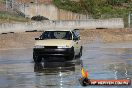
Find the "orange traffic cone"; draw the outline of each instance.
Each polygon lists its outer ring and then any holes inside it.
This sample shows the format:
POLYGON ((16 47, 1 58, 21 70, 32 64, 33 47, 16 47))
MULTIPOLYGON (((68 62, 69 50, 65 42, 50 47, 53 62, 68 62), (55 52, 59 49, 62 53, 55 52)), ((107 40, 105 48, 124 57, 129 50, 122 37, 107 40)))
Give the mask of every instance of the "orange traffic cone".
POLYGON ((90 79, 88 79, 88 71, 85 72, 84 68, 82 66, 81 72, 82 76, 79 80, 79 81, 82 86, 86 86, 91 84, 90 79))
POLYGON ((81 70, 82 77, 88 78, 88 71, 85 72, 83 67, 81 70))

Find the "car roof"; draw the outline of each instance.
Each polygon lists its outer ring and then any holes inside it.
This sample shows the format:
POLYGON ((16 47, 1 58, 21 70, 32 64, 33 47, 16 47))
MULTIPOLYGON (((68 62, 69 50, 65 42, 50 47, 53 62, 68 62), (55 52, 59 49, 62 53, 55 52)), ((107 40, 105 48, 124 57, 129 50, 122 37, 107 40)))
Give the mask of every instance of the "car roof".
POLYGON ((68 29, 64 28, 57 28, 53 29, 48 29, 44 31, 69 31, 78 30, 80 29, 75 29, 71 28, 73 29, 67 28, 68 29))

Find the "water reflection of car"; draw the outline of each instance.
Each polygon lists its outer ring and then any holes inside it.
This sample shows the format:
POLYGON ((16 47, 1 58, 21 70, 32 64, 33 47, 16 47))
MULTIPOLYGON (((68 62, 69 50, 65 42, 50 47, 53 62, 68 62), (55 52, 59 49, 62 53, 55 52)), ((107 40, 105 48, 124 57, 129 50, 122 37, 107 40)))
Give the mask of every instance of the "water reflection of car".
MULTIPOLYGON (((35 40, 37 40, 34 47, 33 52, 33 58, 35 63, 38 63, 42 61, 43 58, 45 62, 46 61, 50 61, 49 60, 53 61, 55 59, 49 59, 49 57, 64 57, 64 60, 71 60, 76 56, 81 57, 82 55, 82 48, 80 40, 80 36, 78 31, 80 30, 76 29, 64 29, 60 30, 60 29, 58 30, 52 30, 44 31, 42 34, 39 38, 35 38, 35 40)), ((56 59, 61 60, 60 58, 56 58, 55 61, 56 59)))
POLYGON ((82 62, 83 61, 79 60, 75 62, 50 62, 38 63, 34 64, 34 72, 42 73, 47 74, 53 73, 53 74, 57 73, 57 74, 61 72, 69 72, 73 71, 74 73, 75 69, 75 66, 81 66, 82 62))
POLYGON ((82 62, 83 61, 79 60, 75 62, 52 62, 36 63, 34 65, 34 71, 36 76, 35 80, 36 80, 35 82, 37 86, 42 86, 42 88, 67 88, 71 86, 72 85, 78 85, 78 79, 80 76, 80 71, 82 63, 82 62))

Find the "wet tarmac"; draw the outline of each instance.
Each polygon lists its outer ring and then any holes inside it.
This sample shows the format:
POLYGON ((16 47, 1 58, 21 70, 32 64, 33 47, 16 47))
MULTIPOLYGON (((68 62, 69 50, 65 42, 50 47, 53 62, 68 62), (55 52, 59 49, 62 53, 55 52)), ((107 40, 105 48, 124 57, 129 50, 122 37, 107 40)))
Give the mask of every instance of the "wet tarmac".
MULTIPOLYGON (((78 79, 80 78, 81 74, 80 72, 81 66, 84 66, 85 70, 88 70, 90 79, 132 79, 132 44, 131 42, 119 43, 110 43, 94 42, 90 42, 92 43, 85 44, 84 47, 83 52, 83 56, 79 59, 69 62, 50 62, 38 64, 34 64, 32 57, 32 50, 31 48, 27 49, 18 49, 0 50, 0 88, 82 88, 82 87, 79 83, 78 79)), ((132 85, 128 86, 109 86, 109 88, 132 88, 132 85)), ((106 86, 86 86, 89 88, 106 88, 106 86)))

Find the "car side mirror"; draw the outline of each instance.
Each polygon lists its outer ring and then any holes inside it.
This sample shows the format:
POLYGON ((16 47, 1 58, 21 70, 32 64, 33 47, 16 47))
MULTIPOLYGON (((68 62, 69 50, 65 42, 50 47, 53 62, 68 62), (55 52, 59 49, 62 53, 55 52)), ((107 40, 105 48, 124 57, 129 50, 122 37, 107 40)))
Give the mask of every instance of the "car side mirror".
POLYGON ((40 38, 35 38, 35 40, 40 40, 40 38))
POLYGON ((76 41, 80 39, 78 37, 74 37, 73 40, 76 41))

